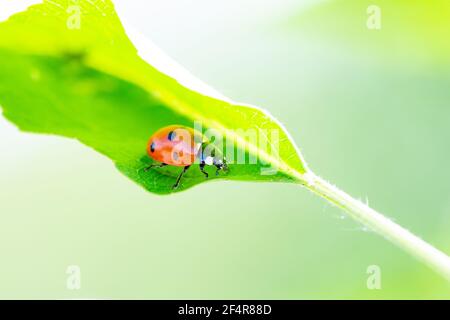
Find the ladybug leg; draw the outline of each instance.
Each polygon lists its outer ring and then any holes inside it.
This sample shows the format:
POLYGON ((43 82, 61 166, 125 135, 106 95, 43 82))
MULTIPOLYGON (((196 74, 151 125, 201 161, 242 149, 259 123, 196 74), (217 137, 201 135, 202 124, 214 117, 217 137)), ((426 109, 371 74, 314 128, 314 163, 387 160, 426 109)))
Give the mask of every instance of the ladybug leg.
POLYGON ((168 165, 166 163, 162 163, 157 165, 156 164, 152 164, 145 168, 144 167, 144 171, 146 171, 146 172, 150 170, 152 168, 160 168, 168 165))
POLYGON ((217 169, 216 172, 216 176, 219 175, 219 171, 222 170, 226 172, 228 172, 228 167, 225 159, 224 159, 221 161, 215 162, 214 165, 217 169))
POLYGON ((172 188, 172 189, 176 189, 179 185, 181 179, 185 172, 189 169, 190 165, 184 167, 182 172, 179 175, 175 183, 172 188))
POLYGON ((204 172, 204 168, 206 164, 204 161, 202 161, 199 166, 201 172, 204 174, 207 179, 209 175, 208 174, 205 170, 204 172))
POLYGON ((215 165, 216 167, 217 168, 215 173, 217 177, 219 175, 219 171, 223 169, 223 166, 221 164, 217 164, 215 165))
POLYGON ((229 171, 228 165, 225 158, 223 158, 223 162, 222 167, 223 170, 228 173, 229 171))

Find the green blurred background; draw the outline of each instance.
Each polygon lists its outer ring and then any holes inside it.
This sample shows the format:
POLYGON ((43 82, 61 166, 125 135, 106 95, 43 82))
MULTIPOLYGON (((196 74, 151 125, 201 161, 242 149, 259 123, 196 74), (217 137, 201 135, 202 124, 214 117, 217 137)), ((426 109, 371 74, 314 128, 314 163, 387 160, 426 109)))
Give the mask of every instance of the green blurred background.
MULTIPOLYGON (((186 299, 209 298, 289 299, 408 299, 450 299, 450 285, 433 272, 383 239, 349 220, 341 211, 296 185, 261 183, 221 182, 202 184, 185 192, 163 197, 148 193, 120 174, 109 160, 77 142, 58 137, 20 133, 12 124, 0 118, 0 298, 117 298, 186 299), (70 264, 81 267, 81 290, 68 290, 66 269, 70 264), (369 290, 366 284, 370 264, 381 268, 381 290, 369 290)), ((314 171, 377 209, 447 253, 450 249, 450 105, 450 6, 445 0, 425 1, 309 1, 279 0, 175 1, 115 1, 119 14, 195 75, 232 99, 265 107, 287 127, 314 171), (367 29, 367 6, 378 5, 381 10, 381 30, 367 29)))

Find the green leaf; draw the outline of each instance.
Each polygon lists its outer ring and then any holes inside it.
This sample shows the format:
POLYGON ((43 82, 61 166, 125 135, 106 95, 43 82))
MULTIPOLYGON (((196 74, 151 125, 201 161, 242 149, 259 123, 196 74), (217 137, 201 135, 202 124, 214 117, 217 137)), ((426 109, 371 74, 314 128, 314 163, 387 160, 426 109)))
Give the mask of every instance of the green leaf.
MULTIPOLYGON (((192 90, 199 82, 185 76, 181 79, 189 88, 155 68, 162 61, 152 60, 146 62, 139 57, 134 46, 127 37, 110 1, 90 0, 83 1, 51 0, 32 7, 0 25, 0 100, 5 116, 22 130, 40 133, 56 134, 77 139, 113 160, 120 171, 150 191, 163 194, 186 189, 205 180, 200 171, 191 169, 182 181, 181 187, 173 191, 172 187, 180 168, 154 169, 149 172, 143 170, 151 162, 145 153, 148 137, 159 128, 172 124, 191 125, 195 122, 201 122, 205 130, 213 128, 225 136, 227 141, 235 141, 237 150, 245 153, 246 157, 257 156, 258 162, 254 164, 231 164, 228 174, 209 179, 226 179, 260 181, 283 181, 303 184, 311 191, 347 211, 352 217, 391 241, 450 280, 450 258, 413 234, 309 171, 300 154, 288 135, 276 121, 262 110, 204 94, 202 90, 192 90), (245 130, 253 130, 266 139, 263 144, 245 136, 245 130), (262 170, 268 166, 277 169, 269 174, 262 170), (277 138, 265 132, 277 132, 277 138), (266 143, 272 148, 263 148, 266 143)), ((149 52, 154 59, 157 52, 149 52)))
MULTIPOLYGON (((72 7, 70 1, 57 0, 43 2, 13 16, 7 21, 0 24, 0 101, 5 117, 25 131, 60 135, 77 139, 113 160, 119 170, 151 192, 162 194, 183 190, 201 182, 216 179, 303 182, 306 166, 297 149, 285 131, 271 116, 259 109, 210 96, 182 85, 178 81, 155 68, 159 61, 145 61, 139 56, 135 47, 129 39, 110 1, 79 1, 79 6, 72 7), (228 173, 215 176, 212 171, 208 180, 201 173, 197 168, 191 168, 183 178, 180 187, 175 190, 171 189, 180 170, 179 166, 153 169, 146 173, 143 169, 152 161, 146 154, 146 144, 152 133, 162 127, 173 124, 192 126, 194 122, 200 122, 204 130, 212 128, 224 136, 227 141, 235 141, 236 152, 243 152, 247 158, 247 164, 230 164, 228 173), (258 132, 259 140, 254 141, 244 133, 250 129, 258 132), (258 161, 250 165, 248 159, 256 156, 258 161), (268 166, 276 170, 266 175, 268 166), (263 149, 264 142, 273 147, 263 149), (271 132, 276 132, 279 137, 272 137, 271 132)), ((154 58, 156 52, 149 52, 154 58)))

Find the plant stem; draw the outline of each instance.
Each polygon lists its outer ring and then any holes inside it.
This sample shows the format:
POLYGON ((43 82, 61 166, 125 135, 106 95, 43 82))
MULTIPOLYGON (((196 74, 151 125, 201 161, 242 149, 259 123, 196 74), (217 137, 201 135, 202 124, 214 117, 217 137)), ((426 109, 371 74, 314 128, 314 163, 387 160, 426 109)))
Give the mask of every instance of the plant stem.
POLYGON ((345 193, 321 178, 312 173, 306 173, 307 182, 306 186, 308 189, 332 203, 345 210, 354 219, 376 232, 430 267, 443 276, 450 282, 450 257, 386 217, 380 213, 372 209, 367 205, 345 193))

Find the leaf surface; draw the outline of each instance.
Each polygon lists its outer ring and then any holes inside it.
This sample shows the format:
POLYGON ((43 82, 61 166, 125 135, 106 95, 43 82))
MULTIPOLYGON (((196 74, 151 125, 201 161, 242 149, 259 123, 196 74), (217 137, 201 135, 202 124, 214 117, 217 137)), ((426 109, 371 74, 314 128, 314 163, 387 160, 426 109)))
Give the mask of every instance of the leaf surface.
POLYGON ((210 180, 221 179, 259 181, 290 181, 303 182, 306 166, 298 150, 285 131, 275 119, 260 109, 204 94, 200 90, 195 90, 157 69, 158 61, 143 60, 128 37, 110 1, 79 1, 76 8, 70 5, 70 1, 54 0, 35 5, 0 24, 0 102, 5 117, 25 131, 60 135, 76 139, 110 158, 121 172, 150 191, 161 194, 183 190, 201 182, 207 181, 197 168, 190 169, 184 177, 178 190, 171 189, 181 168, 170 167, 146 171, 142 170, 152 162, 146 154, 147 142, 152 133, 164 126, 175 124, 193 126, 194 122, 201 123, 203 130, 213 129, 225 137, 225 142, 234 142, 236 158, 239 151, 246 156, 246 164, 232 163, 238 160, 226 158, 230 164, 228 173, 215 176, 210 168, 210 180), (247 135, 249 129, 258 132, 257 142, 247 135), (257 162, 250 163, 249 159, 257 157, 257 162))

